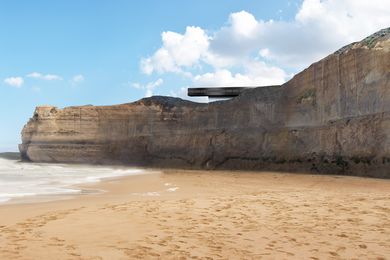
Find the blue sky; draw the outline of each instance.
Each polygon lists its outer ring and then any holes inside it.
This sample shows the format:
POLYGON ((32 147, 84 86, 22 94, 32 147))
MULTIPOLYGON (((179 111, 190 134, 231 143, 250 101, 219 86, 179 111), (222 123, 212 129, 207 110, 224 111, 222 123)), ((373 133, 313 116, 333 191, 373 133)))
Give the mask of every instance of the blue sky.
POLYGON ((33 1, 1 0, 0 5, 0 151, 16 150, 20 139, 20 131, 31 116, 36 106, 48 104, 60 107, 89 104, 98 105, 107 105, 131 102, 149 95, 167 95, 185 97, 185 88, 189 86, 246 85, 256 86, 284 82, 301 69, 330 52, 353 40, 357 40, 383 27, 390 26, 388 1, 372 0, 370 5, 379 5, 378 9, 366 8, 366 1, 335 0, 284 0, 276 1, 242 0, 185 1, 175 0, 115 1, 101 0, 91 1, 83 0, 33 1))

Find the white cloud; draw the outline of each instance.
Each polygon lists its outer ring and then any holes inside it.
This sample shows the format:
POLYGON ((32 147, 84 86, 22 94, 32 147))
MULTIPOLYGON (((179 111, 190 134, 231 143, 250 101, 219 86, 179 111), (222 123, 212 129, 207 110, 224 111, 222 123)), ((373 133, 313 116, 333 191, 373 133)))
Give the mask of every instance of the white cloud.
POLYGON ((74 86, 84 81, 85 79, 85 77, 83 75, 79 74, 74 76, 73 76, 71 80, 70 79, 70 83, 74 86))
POLYGON ((267 48, 263 48, 265 49, 261 49, 259 52, 259 55, 264 58, 269 58, 270 56, 270 50, 267 48))
POLYGON ((259 29, 260 25, 253 15, 245 11, 240 11, 242 12, 233 13, 231 14, 229 19, 231 26, 232 29, 235 35, 247 38, 251 38, 255 37, 259 29))
POLYGON ((229 86, 242 86, 253 85, 253 81, 248 77, 245 75, 238 73, 237 73, 233 75, 229 70, 223 69, 221 69, 214 72, 210 72, 195 76, 194 81, 194 85, 197 87, 206 87, 229 86))
POLYGON ((4 83, 11 86, 18 88, 19 88, 23 85, 24 81, 22 77, 10 77, 5 79, 4 78, 4 83))
POLYGON ((187 27, 185 33, 167 32, 162 33, 162 45, 154 54, 141 60, 141 71, 148 75, 156 72, 161 74, 167 72, 187 75, 194 86, 256 86, 282 83, 291 77, 286 71, 297 72, 345 45, 362 39, 378 30, 390 26, 390 0, 304 0, 300 6, 294 18, 290 21, 261 20, 249 12, 241 11, 230 14, 227 24, 213 32, 197 27, 187 27))
POLYGON ((218 69, 214 72, 210 72, 195 76, 193 80, 194 86, 199 87, 214 87, 223 86, 227 87, 240 86, 256 87, 261 86, 282 84, 289 76, 283 70, 279 68, 266 65, 264 62, 256 61, 249 61, 244 67, 244 73, 233 73, 226 69, 218 69))
POLYGON ((347 44, 361 39, 377 31, 390 25, 390 1, 384 0, 363 1, 355 0, 304 0, 293 20, 288 22, 271 20, 267 21, 257 20, 248 12, 234 13, 230 15, 230 24, 216 32, 210 42, 210 49, 216 54, 240 59, 252 53, 257 53, 262 50, 268 50, 262 53, 262 58, 276 63, 281 67, 298 71, 347 44))
POLYGON ((207 51, 209 43, 208 37, 204 30, 198 27, 187 27, 185 33, 181 34, 169 31, 162 33, 162 38, 163 46, 159 49, 150 57, 141 60, 141 70, 146 74, 150 74, 156 71, 160 73, 165 72, 182 72, 181 67, 190 67, 196 65, 199 61, 202 55, 207 51))
POLYGON ((225 51, 226 44, 217 51, 210 47, 216 38, 224 34, 229 36, 222 42, 242 42, 244 38, 248 41, 252 42, 256 40, 256 36, 260 29, 260 25, 252 14, 244 11, 231 14, 229 20, 229 26, 221 28, 218 32, 212 35, 207 35, 206 31, 198 27, 187 27, 185 33, 181 34, 173 32, 162 32, 162 46, 151 56, 141 60, 141 71, 146 74, 171 72, 187 76, 195 86, 205 85, 210 86, 258 86, 272 84, 281 84, 288 78, 287 74, 281 69, 257 60, 249 55, 254 43, 246 44, 248 50, 236 52, 228 46, 225 51), (209 68, 208 72, 203 71, 204 66, 209 68))
MULTIPOLYGON (((257 21, 253 15, 245 11, 230 14, 228 25, 223 27, 214 33, 210 42, 210 51, 217 55, 233 58, 238 62, 244 57, 249 56, 254 50, 258 50, 258 41, 261 36, 261 32, 266 24, 262 21, 257 21)), ((273 24, 273 21, 268 22, 273 24)))
POLYGON ((42 74, 37 72, 33 72, 29 74, 28 73, 27 77, 35 78, 39 78, 42 77, 42 74))
POLYGON ((139 83, 133 83, 132 86, 134 88, 140 89, 144 89, 146 91, 145 93, 145 97, 151 97, 153 94, 154 89, 162 84, 163 84, 163 79, 160 78, 155 81, 151 82, 150 82, 145 85, 143 85, 139 83))
POLYGON ((49 74, 45 74, 45 75, 38 72, 33 72, 29 74, 28 73, 27 77, 37 79, 49 81, 58 80, 62 80, 62 77, 58 76, 59 75, 49 74))
MULTIPOLYGON (((269 48, 270 52, 282 60, 284 56, 291 57, 281 65, 288 66, 288 62, 292 61, 296 64, 300 64, 300 60, 305 60, 306 65, 353 41, 357 41, 374 32, 390 25, 390 1, 382 0, 365 1, 347 0, 305 0, 296 15, 294 20, 290 22, 258 21, 258 31, 256 44, 257 48, 260 47, 269 48)), ((248 40, 235 47, 239 49, 244 48, 248 44, 248 40)))

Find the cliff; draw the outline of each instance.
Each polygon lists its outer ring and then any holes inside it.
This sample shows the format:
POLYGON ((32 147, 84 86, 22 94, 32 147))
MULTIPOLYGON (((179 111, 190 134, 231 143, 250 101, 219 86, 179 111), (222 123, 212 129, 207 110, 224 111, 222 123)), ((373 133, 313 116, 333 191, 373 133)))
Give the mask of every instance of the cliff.
POLYGON ((361 41, 347 46, 312 65, 281 86, 255 88, 246 91, 238 97, 227 101, 201 104, 170 97, 151 97, 132 103, 113 106, 83 106, 60 109, 51 106, 37 107, 33 116, 23 129, 20 150, 23 159, 39 162, 56 162, 120 164, 143 166, 191 168, 302 171, 390 178, 390 27, 361 41))

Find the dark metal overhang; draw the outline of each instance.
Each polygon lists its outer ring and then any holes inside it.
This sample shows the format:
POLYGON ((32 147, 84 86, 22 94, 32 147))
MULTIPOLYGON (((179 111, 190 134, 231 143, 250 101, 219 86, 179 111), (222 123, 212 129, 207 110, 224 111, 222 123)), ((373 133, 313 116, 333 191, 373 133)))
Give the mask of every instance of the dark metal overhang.
POLYGON ((217 88, 188 88, 188 96, 194 97, 207 96, 211 98, 220 98, 231 97, 235 97, 239 95, 244 91, 250 87, 219 87, 217 88))

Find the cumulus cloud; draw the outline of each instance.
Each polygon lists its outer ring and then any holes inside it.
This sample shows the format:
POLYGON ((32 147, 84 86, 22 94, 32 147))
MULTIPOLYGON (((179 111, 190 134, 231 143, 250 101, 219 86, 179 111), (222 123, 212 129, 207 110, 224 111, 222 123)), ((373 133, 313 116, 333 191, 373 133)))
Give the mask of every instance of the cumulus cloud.
POLYGON ((62 77, 58 76, 59 75, 49 74, 44 74, 37 72, 33 72, 29 74, 28 73, 27 77, 37 79, 49 81, 58 80, 62 80, 62 77))
POLYGON ((262 58, 277 64, 281 67, 298 71, 345 45, 363 38, 377 31, 390 25, 390 1, 384 0, 363 1, 349 0, 304 0, 293 20, 289 21, 257 20, 253 15, 248 12, 243 11, 231 14, 229 19, 230 23, 215 33, 210 43, 210 49, 216 54, 240 59, 252 53, 260 53, 262 58))
POLYGON ((244 11, 230 14, 228 25, 221 28, 221 29, 214 33, 210 46, 210 50, 216 55, 218 55, 232 58, 238 61, 244 57, 250 55, 252 51, 258 49, 258 42, 260 38, 262 29, 265 25, 265 23, 261 21, 257 21, 255 17, 251 13, 244 11))
POLYGON ((358 40, 390 25, 390 1, 382 0, 359 1, 355 0, 304 0, 293 19, 289 21, 263 20, 244 10, 230 14, 225 25, 213 32, 199 27, 188 26, 183 34, 168 31, 162 33, 162 46, 150 56, 141 60, 140 64, 142 72, 148 75, 155 73, 175 73, 188 76, 194 86, 254 86, 278 84, 283 83, 292 76, 289 72, 297 72, 345 45, 358 40))
POLYGON ((284 79, 290 77, 282 69, 275 67, 266 65, 264 62, 256 61, 249 61, 244 67, 244 73, 233 73, 226 69, 218 69, 215 71, 197 75, 193 78, 193 82, 194 86, 199 87, 207 87, 230 86, 228 87, 237 86, 241 86, 254 87, 278 84, 284 83, 284 79))
POLYGON ((154 72, 182 72, 181 67, 191 67, 198 63, 202 55, 207 51, 209 43, 208 37, 204 30, 198 27, 193 27, 191 26, 186 28, 186 32, 182 34, 170 31, 162 33, 162 40, 163 46, 159 49, 150 57, 141 60, 141 70, 146 74, 150 74, 154 72))
POLYGON ((154 89, 162 84, 163 84, 163 79, 160 78, 155 81, 147 83, 148 84, 143 85, 139 83, 133 83, 132 86, 134 88, 140 89, 144 89, 145 91, 145 97, 151 97, 153 94, 154 89))
POLYGON ((234 33, 233 35, 235 35, 250 39, 256 37, 257 32, 259 29, 259 24, 255 17, 249 13, 245 11, 240 11, 242 12, 233 13, 231 14, 229 19, 231 26, 231 28, 234 33))
POLYGON ((24 81, 22 77, 11 77, 4 79, 4 83, 13 87, 19 88, 23 86, 24 81))

